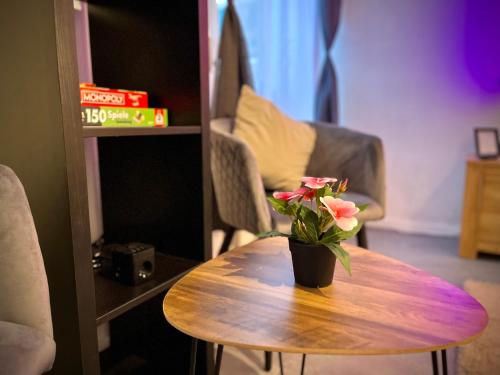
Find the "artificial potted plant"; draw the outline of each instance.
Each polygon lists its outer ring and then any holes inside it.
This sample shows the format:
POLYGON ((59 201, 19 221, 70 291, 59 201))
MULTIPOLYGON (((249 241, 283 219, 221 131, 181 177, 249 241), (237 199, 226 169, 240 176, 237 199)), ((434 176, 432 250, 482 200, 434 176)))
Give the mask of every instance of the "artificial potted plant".
POLYGON ((298 284, 308 287, 325 287, 332 283, 336 259, 338 259, 349 274, 351 274, 350 261, 348 252, 342 247, 341 242, 348 239, 357 234, 363 224, 357 220, 356 215, 366 208, 366 204, 357 206, 353 202, 344 200, 339 197, 347 190, 347 179, 339 182, 336 178, 322 177, 302 177, 302 187, 292 192, 275 192, 272 197, 268 198, 274 210, 281 214, 289 216, 292 221, 290 234, 273 231, 262 234, 260 237, 283 236, 288 238, 292 259, 295 280, 298 284))

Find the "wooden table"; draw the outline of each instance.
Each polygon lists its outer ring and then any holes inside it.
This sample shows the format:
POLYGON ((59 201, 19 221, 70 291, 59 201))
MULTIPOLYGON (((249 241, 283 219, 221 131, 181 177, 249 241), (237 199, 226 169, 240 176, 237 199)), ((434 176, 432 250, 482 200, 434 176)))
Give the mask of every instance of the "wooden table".
MULTIPOLYGON (((444 349, 472 342, 485 328, 489 320, 485 309, 472 297, 462 290, 435 276, 391 258, 350 245, 344 245, 351 255, 352 277, 348 276, 341 266, 336 267, 333 284, 323 289, 307 288, 295 285, 290 255, 286 238, 269 238, 235 249, 196 268, 175 284, 165 297, 163 307, 167 321, 181 331, 197 339, 220 344, 266 351, 324 354, 364 355, 433 352, 433 369, 437 371, 437 351, 441 349, 445 360, 444 349)), ((220 366, 219 349, 216 366, 220 366)))
POLYGON ((464 195, 464 202, 460 243, 460 255, 463 257, 473 259, 477 257, 478 251, 491 253, 500 255, 500 158, 494 159, 480 159, 475 156, 470 156, 467 161, 466 180, 464 195))

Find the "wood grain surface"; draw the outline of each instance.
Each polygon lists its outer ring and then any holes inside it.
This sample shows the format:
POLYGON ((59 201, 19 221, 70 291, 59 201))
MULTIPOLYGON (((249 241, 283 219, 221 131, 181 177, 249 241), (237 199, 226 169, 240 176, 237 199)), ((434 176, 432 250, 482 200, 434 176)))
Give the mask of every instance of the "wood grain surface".
POLYGON ((351 255, 352 278, 340 267, 336 267, 333 284, 328 287, 319 289, 297 286, 294 282, 291 260, 286 239, 271 237, 231 251, 196 268, 179 281, 166 295, 163 307, 165 315, 170 324, 186 334, 209 342, 261 350, 318 354, 395 354, 438 350, 470 342, 482 332, 488 323, 487 312, 475 299, 462 290, 437 277, 388 257, 350 245, 344 245, 351 255))

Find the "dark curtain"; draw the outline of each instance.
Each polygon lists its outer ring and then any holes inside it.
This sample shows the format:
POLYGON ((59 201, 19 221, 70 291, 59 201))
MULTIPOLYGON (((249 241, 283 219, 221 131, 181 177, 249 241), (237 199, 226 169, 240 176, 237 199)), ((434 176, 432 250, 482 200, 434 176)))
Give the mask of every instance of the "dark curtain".
POLYGON ((240 21, 233 3, 233 1, 229 1, 224 17, 219 52, 217 77, 215 85, 213 118, 226 117, 235 117, 237 104, 241 87, 245 83, 253 88, 253 81, 248 56, 247 47, 240 21))
POLYGON ((339 22, 340 14, 341 0, 319 0, 319 11, 323 37, 326 50, 326 56, 316 94, 315 111, 316 120, 328 122, 337 123, 338 119, 337 85, 337 81, 333 62, 330 53, 335 37, 339 22))

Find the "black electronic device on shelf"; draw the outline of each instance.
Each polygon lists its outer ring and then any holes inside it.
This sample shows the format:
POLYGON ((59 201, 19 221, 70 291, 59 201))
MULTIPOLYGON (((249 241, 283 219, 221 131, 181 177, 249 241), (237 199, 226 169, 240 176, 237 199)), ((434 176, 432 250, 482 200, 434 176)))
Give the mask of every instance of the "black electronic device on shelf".
POLYGON ((138 242, 134 242, 126 244, 116 244, 104 245, 101 249, 99 256, 101 274, 126 285, 137 285, 149 280, 153 277, 155 268, 155 250, 154 246, 138 242))

